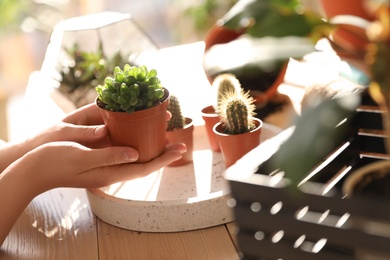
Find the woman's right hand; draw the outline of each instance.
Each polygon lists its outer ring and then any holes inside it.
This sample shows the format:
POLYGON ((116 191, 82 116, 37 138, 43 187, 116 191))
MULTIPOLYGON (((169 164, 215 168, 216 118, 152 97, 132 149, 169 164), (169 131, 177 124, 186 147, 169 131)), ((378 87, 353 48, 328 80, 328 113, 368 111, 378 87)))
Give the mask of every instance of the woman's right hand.
POLYGON ((108 147, 97 149, 93 149, 74 142, 53 142, 41 146, 29 152, 9 166, 3 174, 8 174, 12 172, 23 173, 26 179, 30 181, 30 186, 34 188, 32 192, 36 195, 48 190, 59 187, 76 187, 85 188, 102 187, 117 182, 129 180, 145 176, 181 158, 181 154, 186 151, 185 144, 176 144, 168 146, 162 155, 146 163, 134 163, 138 158, 138 153, 134 148, 128 147, 108 147))

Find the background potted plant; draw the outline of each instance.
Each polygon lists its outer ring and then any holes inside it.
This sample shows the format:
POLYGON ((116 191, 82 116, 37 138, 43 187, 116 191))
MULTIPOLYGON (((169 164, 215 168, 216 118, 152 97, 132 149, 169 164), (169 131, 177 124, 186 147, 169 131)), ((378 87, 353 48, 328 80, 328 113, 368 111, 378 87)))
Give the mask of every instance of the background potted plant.
MULTIPOLYGON (((368 89, 370 96, 374 99, 378 106, 381 114, 384 145, 384 148, 388 156, 390 153, 390 78, 389 72, 390 64, 390 13, 389 2, 374 3, 376 2, 368 0, 366 3, 372 9, 364 9, 373 20, 367 28, 367 36, 369 40, 366 50, 365 62, 371 77, 371 81, 368 89)), ((373 193, 372 189, 374 188, 376 192, 384 197, 388 197, 388 181, 390 160, 375 162, 363 168, 359 169, 348 177, 345 183, 345 192, 352 191, 356 188, 355 193, 373 193)))
POLYGON ((241 84, 233 74, 228 73, 224 73, 217 76, 212 83, 212 87, 215 91, 216 98, 215 99, 215 103, 206 107, 201 110, 203 120, 205 121, 205 125, 206 131, 211 147, 212 151, 220 152, 220 148, 217 140, 213 131, 214 125, 220 121, 219 114, 215 111, 217 111, 222 98, 229 93, 232 95, 237 94, 241 92, 241 84))
POLYGON ((113 76, 113 71, 116 66, 123 67, 127 62, 125 57, 119 52, 117 52, 110 57, 107 57, 104 52, 101 40, 96 51, 86 51, 81 49, 78 43, 76 43, 70 48, 63 47, 69 58, 62 66, 60 70, 60 84, 58 88, 59 92, 61 93, 71 100, 77 108, 87 104, 93 102, 96 96, 95 87, 102 82, 103 82, 106 77, 113 76))
POLYGON ((127 63, 123 68, 115 67, 114 72, 114 77, 106 77, 103 84, 96 87, 96 91, 99 95, 96 99, 96 104, 99 108, 105 124, 108 128, 110 139, 113 145, 127 145, 133 147, 139 151, 139 162, 149 161, 163 152, 166 144, 166 127, 167 129, 166 114, 169 97, 169 91, 161 85, 160 81, 157 76, 156 69, 148 70, 146 66, 131 66, 127 63))
POLYGON ((220 116, 221 121, 214 126, 213 130, 215 134, 225 161, 225 166, 228 167, 234 164, 237 160, 260 144, 260 138, 262 123, 260 119, 254 117, 255 115, 254 111, 255 107, 253 103, 253 98, 249 96, 249 92, 244 92, 240 93, 228 93, 223 96, 217 111, 220 116))
POLYGON ((330 34, 334 26, 318 14, 304 9, 300 1, 296 0, 281 1, 267 0, 240 0, 222 17, 206 36, 206 40, 213 42, 206 42, 207 49, 204 58, 204 65, 205 71, 210 80, 220 73, 232 73, 236 75, 246 91, 251 90, 251 94, 255 99, 255 103, 261 103, 272 98, 277 88, 284 79, 287 64, 290 58, 300 59, 306 54, 315 50, 315 44, 317 40, 330 34), (215 40, 217 31, 221 33, 221 37, 226 40, 215 40), (227 32, 232 36, 227 37, 223 34, 227 32), (226 28, 221 31, 221 27, 226 28))
POLYGON ((193 135, 194 127, 192 118, 184 117, 182 114, 180 103, 178 99, 175 95, 170 95, 169 102, 167 109, 171 114, 171 118, 167 123, 167 128, 166 137, 168 143, 176 143, 180 142, 185 144, 188 150, 183 154, 181 159, 174 162, 168 166, 181 166, 193 162, 193 135))

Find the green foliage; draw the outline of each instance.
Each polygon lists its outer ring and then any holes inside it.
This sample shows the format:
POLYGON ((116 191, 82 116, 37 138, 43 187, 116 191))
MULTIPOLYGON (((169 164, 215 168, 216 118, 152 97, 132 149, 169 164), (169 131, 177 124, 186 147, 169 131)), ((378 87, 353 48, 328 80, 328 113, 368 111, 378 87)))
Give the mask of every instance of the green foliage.
POLYGON ((103 85, 98 85, 95 89, 98 94, 98 98, 104 105, 104 109, 112 111, 132 113, 132 112, 150 108, 160 103, 162 98, 164 97, 164 90, 157 76, 157 71, 154 69, 148 70, 146 66, 130 66, 129 64, 125 64, 123 70, 118 66, 115 67, 114 72, 114 77, 105 77, 103 85))
POLYGON ((0 23, 0 34, 7 32, 7 31, 18 30, 20 29, 20 26, 23 20, 27 15, 27 12, 30 7, 31 3, 28 3, 31 1, 13 0, 1 0, 0 3, 1 16, 0 23))
POLYGON ((97 52, 89 52, 81 51, 77 42, 73 47, 65 50, 72 60, 60 71, 61 77, 60 83, 64 86, 67 86, 71 92, 80 87, 88 86, 94 88, 108 76, 112 76, 115 67, 118 66, 123 67, 126 62, 125 58, 118 52, 110 58, 107 58, 104 54, 102 45, 100 42, 97 52))
POLYGON ((240 0, 222 19, 224 26, 234 29, 246 28, 246 33, 255 37, 263 37, 267 36, 276 37, 292 36, 305 37, 310 36, 314 41, 325 35, 329 34, 333 26, 323 20, 321 16, 308 12, 302 12, 302 7, 299 0, 240 0))
POLYGON ((212 26, 221 15, 233 6, 238 0, 203 0, 205 1, 200 1, 192 4, 185 10, 184 14, 187 15, 193 19, 195 29, 205 32, 212 26))
POLYGON ((253 98, 249 96, 248 92, 242 94, 236 95, 225 95, 221 101, 218 113, 220 116, 225 132, 232 135, 245 133, 250 131, 254 128, 253 118, 255 114, 254 109, 256 108, 253 104, 253 98))
POLYGON ((171 131, 175 129, 182 129, 185 125, 185 118, 182 114, 180 103, 177 97, 171 94, 167 110, 172 114, 170 115, 172 115, 170 119, 167 123, 167 131, 171 131))

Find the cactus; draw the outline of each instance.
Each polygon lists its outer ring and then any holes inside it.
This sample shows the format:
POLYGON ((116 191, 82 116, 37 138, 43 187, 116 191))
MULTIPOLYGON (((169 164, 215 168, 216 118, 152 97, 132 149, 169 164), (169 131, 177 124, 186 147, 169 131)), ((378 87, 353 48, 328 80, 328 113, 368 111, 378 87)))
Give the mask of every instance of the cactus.
POLYGON ((237 78, 232 74, 228 73, 224 73, 217 76, 214 80, 212 84, 212 87, 216 89, 217 94, 216 100, 216 104, 212 105, 217 112, 219 105, 220 107, 220 103, 224 96, 228 94, 229 96, 241 94, 241 85, 237 78))
POLYGON ((180 105, 180 103, 177 97, 173 95, 171 95, 169 101, 168 107, 167 109, 171 114, 172 115, 170 119, 167 124, 167 131, 171 131, 175 129, 180 129, 184 127, 185 125, 185 117, 183 117, 180 105))
POLYGON ((226 134, 240 134, 248 132, 253 129, 254 125, 252 118, 254 117, 255 113, 254 111, 255 107, 253 103, 253 98, 249 96, 249 92, 245 92, 239 95, 226 95, 222 98, 218 112, 220 116, 226 134))
POLYGON ((129 64, 125 64, 122 70, 118 65, 114 70, 114 77, 106 77, 103 85, 99 85, 95 88, 98 95, 98 105, 103 108, 111 111, 132 113, 132 112, 150 108, 160 103, 164 95, 164 90, 157 76, 157 71, 153 69, 149 71, 146 66, 130 66, 129 64))

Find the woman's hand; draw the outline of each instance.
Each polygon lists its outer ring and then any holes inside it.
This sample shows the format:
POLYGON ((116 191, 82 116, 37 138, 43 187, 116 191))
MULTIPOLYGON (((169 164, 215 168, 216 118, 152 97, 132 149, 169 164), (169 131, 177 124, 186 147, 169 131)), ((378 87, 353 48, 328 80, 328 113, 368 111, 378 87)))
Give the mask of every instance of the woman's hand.
POLYGON ((32 144, 32 148, 35 148, 45 143, 59 141, 73 141, 91 147, 104 147, 110 145, 107 129, 104 125, 98 108, 93 104, 89 104, 78 109, 67 115, 62 121, 43 131, 29 140, 27 141, 32 144))
POLYGON ((134 179, 145 176, 181 158, 181 154, 186 151, 185 144, 175 144, 167 147, 165 151, 158 157, 146 163, 134 163, 138 158, 138 152, 134 149, 130 147, 109 147, 97 149, 92 149, 74 142, 53 142, 41 146, 31 151, 11 165, 6 171, 23 172, 26 178, 34 188, 33 193, 36 195, 48 190, 59 187, 78 187, 85 188, 102 187, 117 182, 134 179))
POLYGON ((52 142, 40 146, 32 150, 15 161, 0 174, 0 207, 3 211, 0 215, 0 245, 1 245, 14 224, 25 208, 34 197, 48 190, 59 187, 78 187, 89 188, 102 187, 117 182, 129 180, 145 176, 181 158, 181 154, 186 151, 185 144, 175 144, 167 147, 165 151, 158 157, 146 163, 134 163, 138 158, 138 153, 135 149, 128 147, 109 147, 97 149, 93 149, 74 142, 52 142))

